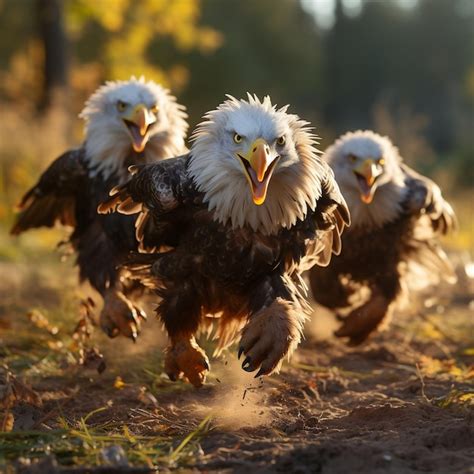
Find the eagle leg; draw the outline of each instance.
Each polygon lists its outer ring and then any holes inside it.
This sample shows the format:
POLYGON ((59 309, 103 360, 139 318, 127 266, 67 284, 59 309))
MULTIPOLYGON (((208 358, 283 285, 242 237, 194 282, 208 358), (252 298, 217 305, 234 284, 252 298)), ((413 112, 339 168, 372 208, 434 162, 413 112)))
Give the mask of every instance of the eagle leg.
POLYGON ((170 345, 167 349, 165 361, 165 371, 171 380, 176 380, 184 376, 196 387, 200 387, 204 383, 210 367, 208 359, 205 353, 198 345, 195 340, 194 335, 198 330, 201 319, 201 302, 191 281, 178 278, 176 282, 168 281, 166 286, 156 291, 162 299, 157 308, 157 314, 163 323, 170 339, 170 345))
POLYGON ((240 343, 240 354, 245 353, 245 358, 241 367, 248 372, 252 372, 260 368, 255 377, 266 375, 279 371, 284 356, 290 356, 300 342, 303 326, 306 316, 302 309, 291 302, 278 296, 271 304, 252 315, 244 329, 240 343))
POLYGON ((104 296, 104 305, 100 315, 100 323, 101 327, 108 336, 112 338, 121 334, 132 339, 134 341, 136 340, 140 331, 142 320, 146 320, 146 313, 126 298, 124 294, 115 288, 108 289, 104 296))
POLYGON ((335 274, 331 267, 314 267, 309 274, 309 280, 313 296, 316 302, 325 307, 331 309, 342 308, 350 306, 349 298, 355 293, 355 288, 349 286, 342 281, 340 275, 335 274))
POLYGON ((349 337, 349 345, 355 346, 365 341, 368 337, 382 322, 386 317, 389 312, 390 302, 384 295, 375 292, 368 301, 352 311, 345 317, 342 326, 334 333, 338 337, 349 337))
POLYGON ((172 339, 170 346, 167 348, 164 367, 165 372, 172 381, 178 380, 184 376, 193 385, 198 388, 204 384, 207 374, 210 369, 209 361, 205 353, 196 342, 194 336, 188 336, 182 335, 172 339))

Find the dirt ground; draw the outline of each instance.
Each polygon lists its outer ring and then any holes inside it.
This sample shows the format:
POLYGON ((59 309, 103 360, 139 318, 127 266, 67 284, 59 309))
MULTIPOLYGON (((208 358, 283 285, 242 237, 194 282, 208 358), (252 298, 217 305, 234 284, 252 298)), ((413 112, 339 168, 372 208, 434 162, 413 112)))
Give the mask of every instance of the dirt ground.
MULTIPOLYGON (((206 386, 197 390, 182 382, 172 383, 163 375, 161 350, 166 342, 157 322, 150 317, 137 344, 123 339, 109 340, 89 324, 82 312, 83 325, 77 329, 79 303, 88 292, 76 289, 76 274, 70 263, 63 264, 40 253, 12 262, 5 258, 0 264, 0 343, 0 397, 13 388, 16 394, 4 411, 0 439, 0 473, 147 472, 174 470, 199 472, 392 473, 474 473, 474 283, 468 262, 459 257, 460 283, 454 287, 439 289, 422 303, 396 315, 389 328, 361 346, 351 349, 331 335, 336 323, 330 315, 318 310, 308 325, 304 343, 279 375, 255 380, 239 367, 234 349, 211 361, 212 369, 206 386)), ((211 340, 203 343, 210 354, 214 345, 211 340)))

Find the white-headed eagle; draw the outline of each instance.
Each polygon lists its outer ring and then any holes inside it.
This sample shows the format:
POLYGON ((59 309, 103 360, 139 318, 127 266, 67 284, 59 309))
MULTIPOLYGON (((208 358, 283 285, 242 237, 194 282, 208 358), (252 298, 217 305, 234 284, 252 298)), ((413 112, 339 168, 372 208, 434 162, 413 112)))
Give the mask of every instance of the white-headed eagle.
POLYGON ((58 223, 74 228, 69 240, 76 251, 81 280, 88 280, 104 299, 104 306, 101 315, 101 326, 111 337, 120 333, 135 339, 140 327, 140 318, 145 317, 143 311, 126 297, 137 287, 122 276, 117 267, 131 251, 137 249, 134 224, 136 219, 132 216, 114 215, 106 216, 97 214, 97 205, 107 197, 109 189, 129 178, 127 169, 130 165, 152 162, 186 152, 184 140, 188 129, 184 109, 168 91, 156 83, 132 77, 129 81, 108 82, 102 86, 88 99, 80 116, 85 122, 85 140, 79 148, 67 151, 52 163, 39 180, 25 195, 19 205, 20 213, 11 231, 15 236, 29 229, 45 226, 51 227, 58 223))
POLYGON ((283 358, 291 353, 299 343, 307 309, 307 305, 301 289, 300 272, 313 263, 325 265, 340 248, 340 235, 349 220, 347 208, 329 167, 321 161, 315 147, 316 139, 304 121, 272 105, 269 96, 262 101, 250 94, 247 101, 230 97, 216 109, 207 114, 192 136, 192 147, 187 155, 155 164, 132 167, 133 179, 111 191, 110 199, 98 208, 100 212, 118 211, 126 214, 140 212, 137 222, 137 237, 143 247, 154 253, 136 255, 128 266, 143 278, 151 280, 161 298, 157 311, 169 336, 170 342, 165 361, 165 370, 173 381, 183 375, 196 386, 202 385, 209 367, 208 359, 195 340, 195 334, 209 322, 216 321, 220 348, 228 346, 243 326, 238 355, 245 353, 243 369, 249 372, 259 369, 257 376, 277 371, 283 358))
POLYGON ((448 259, 438 242, 438 237, 453 229, 455 225, 455 215, 449 203, 443 199, 439 187, 432 181, 416 172, 404 164, 397 149, 390 140, 371 131, 347 132, 325 151, 324 157, 334 171, 336 179, 349 206, 352 222, 351 227, 343 236, 343 251, 325 268, 313 268, 310 273, 310 282, 315 300, 326 307, 337 310, 346 308, 350 310, 336 336, 348 337, 351 344, 361 343, 382 321, 391 312, 398 297, 405 293, 409 276, 416 275, 418 285, 436 283, 441 277, 448 281, 455 279, 453 271, 448 259), (354 302, 361 288, 368 288, 369 297, 364 301, 354 302))

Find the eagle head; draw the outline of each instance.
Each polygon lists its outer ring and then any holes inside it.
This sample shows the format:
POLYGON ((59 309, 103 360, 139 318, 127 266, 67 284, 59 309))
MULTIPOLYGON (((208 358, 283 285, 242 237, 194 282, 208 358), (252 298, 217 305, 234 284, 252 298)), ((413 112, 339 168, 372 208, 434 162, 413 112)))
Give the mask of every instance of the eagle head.
POLYGON ((177 103, 175 97, 171 95, 169 91, 153 81, 146 81, 143 77, 137 78, 133 77, 127 81, 113 81, 107 82, 96 90, 87 101, 80 115, 85 120, 86 150, 88 158, 101 168, 105 168, 103 161, 115 160, 115 166, 110 163, 105 163, 112 168, 116 168, 117 162, 132 150, 137 153, 143 153, 149 144, 151 148, 160 148, 157 158, 164 158, 185 152, 184 141, 188 126, 186 120, 185 108, 177 103))
POLYGON ((337 181, 351 211, 353 227, 366 222, 364 216, 379 224, 383 221, 387 221, 399 208, 400 201, 404 190, 404 180, 401 166, 401 158, 397 149, 388 138, 368 130, 360 131, 348 132, 337 139, 335 143, 326 150, 324 157, 333 170, 337 181))
POLYGON ((223 223, 230 221, 233 227, 249 226, 264 233, 274 233, 282 227, 289 227, 305 216, 308 209, 314 209, 321 190, 318 172, 322 167, 315 145, 317 140, 308 127, 308 123, 287 112, 288 105, 277 110, 268 96, 261 101, 254 95, 248 94, 247 100, 239 100, 231 96, 214 110, 207 113, 193 135, 189 170, 198 189, 204 193, 210 209, 215 211, 216 218, 223 223))

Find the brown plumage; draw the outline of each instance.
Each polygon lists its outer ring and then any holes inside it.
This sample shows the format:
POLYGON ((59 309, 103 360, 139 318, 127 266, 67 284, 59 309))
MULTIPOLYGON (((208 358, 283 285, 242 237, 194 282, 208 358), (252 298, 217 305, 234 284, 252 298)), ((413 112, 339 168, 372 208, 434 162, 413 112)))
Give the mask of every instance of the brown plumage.
POLYGON ((161 298, 157 311, 171 340, 164 369, 172 379, 184 376, 197 387, 204 382, 209 366, 208 358, 195 341, 196 333, 213 322, 217 323, 218 350, 229 345, 243 327, 239 354, 246 354, 242 367, 249 372, 258 370, 257 376, 277 371, 283 358, 294 350, 299 342, 307 309, 300 273, 309 264, 327 264, 332 253, 340 249, 340 236, 349 219, 346 206, 329 167, 321 162, 314 147, 314 138, 302 120, 272 106, 268 97, 262 102, 250 95, 248 101, 231 98, 206 116, 194 135, 194 142, 190 154, 160 163, 132 168, 133 177, 129 182, 114 189, 111 198, 99 208, 101 212, 141 213, 137 221, 137 237, 149 254, 135 255, 127 266, 138 278, 154 287, 161 298))
POLYGON ((137 284, 126 279, 123 272, 119 272, 117 268, 137 246, 134 233, 135 216, 117 215, 103 216, 97 214, 97 205, 107 198, 109 189, 127 179, 127 169, 130 165, 150 162, 176 155, 185 151, 184 140, 187 128, 183 109, 168 92, 155 83, 133 78, 129 81, 108 83, 97 90, 88 101, 81 115, 86 120, 86 139, 80 148, 66 152, 52 163, 32 189, 27 192, 19 204, 19 214, 11 232, 14 236, 35 227, 52 227, 57 224, 73 227, 70 241, 77 254, 77 261, 81 280, 87 280, 104 298, 104 307, 101 313, 101 326, 111 337, 120 333, 135 339, 140 328, 140 320, 146 315, 129 297, 141 288, 137 284))
POLYGON ((342 237, 342 253, 333 259, 327 268, 313 268, 309 274, 313 296, 318 303, 337 311, 350 310, 336 336, 348 337, 351 344, 357 344, 365 340, 393 310, 394 304, 406 288, 412 287, 415 280, 418 287, 436 283, 442 278, 451 282, 455 280, 453 271, 447 258, 438 241, 438 237, 447 233, 455 227, 455 215, 450 205, 443 199, 439 187, 429 179, 417 173, 402 162, 397 150, 388 139, 367 131, 346 134, 327 150, 324 156, 332 168, 351 212, 352 226, 342 237), (364 300, 357 298, 364 287, 369 290, 369 296, 364 300))

